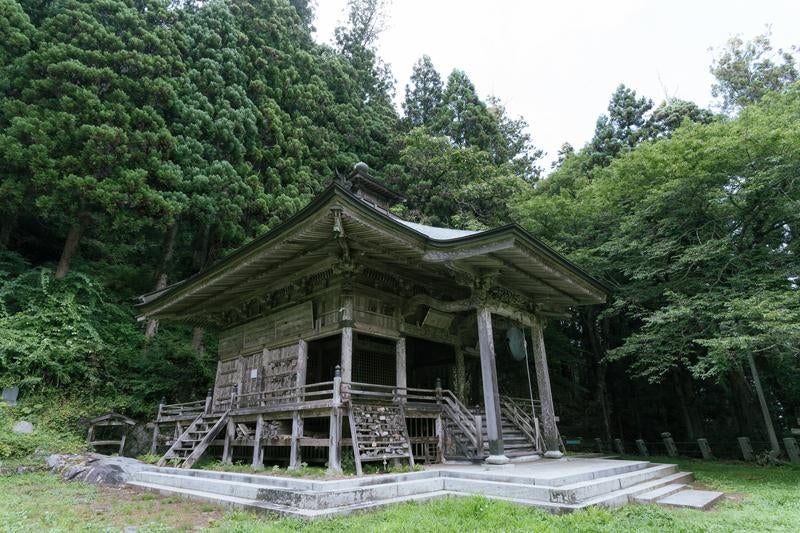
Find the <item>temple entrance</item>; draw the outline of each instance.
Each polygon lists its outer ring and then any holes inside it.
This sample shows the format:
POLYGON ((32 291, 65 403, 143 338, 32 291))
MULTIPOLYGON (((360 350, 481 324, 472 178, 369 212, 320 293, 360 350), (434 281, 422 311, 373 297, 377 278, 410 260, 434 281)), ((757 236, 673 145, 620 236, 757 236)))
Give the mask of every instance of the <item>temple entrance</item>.
POLYGON ((396 341, 368 335, 356 333, 354 338, 353 349, 353 368, 352 373, 354 382, 390 386, 396 386, 396 341))
POLYGON ((308 361, 306 381, 307 384, 326 382, 332 381, 334 377, 334 370, 336 366, 340 364, 341 342, 341 335, 332 335, 332 336, 312 341, 308 343, 308 361))
POLYGON ((413 337, 408 337, 406 346, 407 354, 407 365, 408 387, 413 388, 425 388, 430 389, 435 388, 437 378, 441 379, 442 388, 454 390, 455 370, 455 349, 450 345, 413 337))

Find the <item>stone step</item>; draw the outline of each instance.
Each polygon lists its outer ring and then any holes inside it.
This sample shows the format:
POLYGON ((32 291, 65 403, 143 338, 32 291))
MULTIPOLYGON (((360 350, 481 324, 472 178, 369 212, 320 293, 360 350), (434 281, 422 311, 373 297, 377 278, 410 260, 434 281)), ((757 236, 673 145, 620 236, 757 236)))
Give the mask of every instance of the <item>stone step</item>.
POLYGON ((361 502, 330 509, 306 509, 275 504, 268 502, 230 496, 195 490, 180 489, 142 482, 133 482, 128 484, 147 490, 158 492, 165 495, 171 495, 193 500, 215 504, 223 507, 244 509, 259 512, 272 513, 282 516, 310 519, 347 514, 354 512, 381 508, 389 505, 411 501, 420 502, 449 495, 442 491, 387 499, 385 500, 361 502))
POLYGON ((687 484, 671 484, 659 488, 655 490, 638 495, 635 499, 637 503, 641 503, 646 504, 653 503, 657 500, 669 496, 686 488, 687 484))
POLYGON ((262 483, 241 482, 150 472, 135 475, 135 481, 176 489, 191 490, 257 501, 265 501, 272 504, 309 509, 325 509, 350 505, 364 501, 377 501, 443 490, 443 481, 439 478, 426 478, 378 484, 370 486, 354 486, 342 488, 332 487, 316 491, 272 486, 262 483))
MULTIPOLYGON (((535 507, 558 513, 566 512, 594 505, 613 507, 636 501, 637 497, 691 481, 692 474, 677 472, 675 466, 635 462, 626 462, 616 467, 600 468, 582 473, 586 476, 582 481, 565 483, 577 479, 580 474, 542 478, 504 473, 504 469, 477 471, 442 468, 410 473, 329 480, 313 480, 198 470, 183 470, 172 468, 149 468, 136 473, 131 484, 141 488, 203 500, 218 504, 308 518, 346 513, 362 509, 368 509, 397 502, 447 496, 462 496, 478 494, 487 497, 535 507)), ((551 474, 558 471, 558 461, 545 470, 551 474)))
POLYGON ((687 508, 701 510, 707 510, 725 495, 721 492, 690 489, 678 492, 660 499, 656 503, 662 506, 676 508, 687 508))

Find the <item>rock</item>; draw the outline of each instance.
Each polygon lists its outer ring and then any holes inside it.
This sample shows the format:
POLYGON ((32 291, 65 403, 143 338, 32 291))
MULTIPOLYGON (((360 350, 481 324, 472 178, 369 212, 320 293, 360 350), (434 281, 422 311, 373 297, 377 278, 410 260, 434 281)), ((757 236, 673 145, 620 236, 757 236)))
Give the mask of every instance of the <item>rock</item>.
POLYGON ((24 420, 18 422, 13 426, 12 430, 14 433, 27 434, 33 433, 34 427, 32 423, 24 420))
POLYGON ((64 480, 69 481, 77 480, 92 484, 115 486, 124 485, 132 474, 142 469, 146 465, 132 458, 107 456, 99 454, 92 453, 88 454, 56 454, 47 458, 46 465, 49 470, 60 475, 64 480))

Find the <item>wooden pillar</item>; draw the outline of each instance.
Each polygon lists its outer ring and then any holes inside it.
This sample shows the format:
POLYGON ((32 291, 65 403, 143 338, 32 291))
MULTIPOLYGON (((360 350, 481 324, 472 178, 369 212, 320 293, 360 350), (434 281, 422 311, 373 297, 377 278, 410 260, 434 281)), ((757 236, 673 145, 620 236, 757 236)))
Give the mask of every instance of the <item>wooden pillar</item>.
POLYGON ((402 336, 396 341, 396 386, 398 390, 398 398, 401 402, 405 400, 407 384, 407 368, 406 345, 406 338, 402 336))
POLYGON ((489 456, 485 462, 492 464, 507 464, 509 460, 504 453, 504 446, 502 438, 502 425, 493 338, 493 333, 491 312, 485 308, 479 308, 477 312, 477 320, 480 354, 487 432, 489 448, 489 456))
POLYGON ((455 375, 454 392, 457 398, 464 403, 466 403, 466 372, 464 354, 461 345, 457 344, 454 346, 455 366, 455 375))
POLYGON ((348 384, 352 382, 353 335, 353 300, 351 296, 344 296, 342 304, 342 319, 341 354, 340 358, 341 374, 342 381, 348 384))
MULTIPOLYGON (((304 427, 303 419, 299 410, 295 410, 293 414, 292 425, 292 431, 289 466, 290 469, 295 469, 300 467, 302 460, 302 454, 299 440, 303 437, 304 427)), ((302 339, 298 341, 298 357, 296 385, 298 389, 297 403, 304 402, 303 388, 306 384, 307 364, 308 345, 306 341, 302 339)))
POLYGON ((162 397, 159 404, 157 415, 154 425, 152 441, 150 450, 150 454, 154 456, 157 452, 157 444, 160 430, 159 423, 163 407, 165 404, 165 398, 162 397))
POLYGON ((224 442, 222 462, 227 465, 232 464, 233 448, 233 441, 235 438, 235 424, 232 419, 228 418, 224 442))
POLYGON ((123 432, 121 437, 119 449, 117 454, 121 457, 123 456, 123 452, 127 436, 128 429, 128 425, 124 423, 123 424, 123 432))
POLYGON ((341 369, 338 365, 335 369, 333 388, 333 396, 332 407, 330 416, 329 437, 329 451, 328 470, 332 473, 342 473, 341 460, 341 387, 342 382, 341 369))
POLYGON ((547 359, 540 316, 533 315, 531 330, 533 349, 533 354, 541 408, 543 439, 545 443, 545 457, 558 458, 564 455, 560 452, 558 432, 555 419, 554 408, 547 359))
POLYGON ((259 414, 256 420, 256 427, 254 439, 252 466, 253 470, 263 468, 263 456, 261 443, 263 432, 263 416, 259 414))

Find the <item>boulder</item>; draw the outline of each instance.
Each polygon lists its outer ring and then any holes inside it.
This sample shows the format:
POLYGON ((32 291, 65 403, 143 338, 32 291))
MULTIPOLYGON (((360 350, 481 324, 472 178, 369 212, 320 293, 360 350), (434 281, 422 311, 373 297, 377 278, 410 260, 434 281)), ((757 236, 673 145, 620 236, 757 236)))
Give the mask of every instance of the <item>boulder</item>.
POLYGON ((22 420, 15 423, 12 429, 14 433, 28 434, 33 433, 34 427, 31 422, 22 420))
POLYGON ((94 453, 85 453, 83 454, 54 454, 47 458, 46 465, 49 470, 61 476, 64 480, 69 481, 77 480, 92 484, 115 486, 123 485, 129 480, 132 474, 142 469, 146 465, 132 458, 102 455, 94 453))

